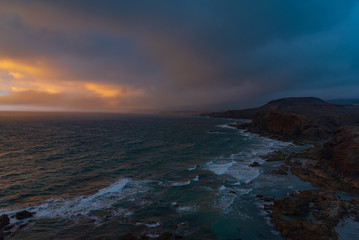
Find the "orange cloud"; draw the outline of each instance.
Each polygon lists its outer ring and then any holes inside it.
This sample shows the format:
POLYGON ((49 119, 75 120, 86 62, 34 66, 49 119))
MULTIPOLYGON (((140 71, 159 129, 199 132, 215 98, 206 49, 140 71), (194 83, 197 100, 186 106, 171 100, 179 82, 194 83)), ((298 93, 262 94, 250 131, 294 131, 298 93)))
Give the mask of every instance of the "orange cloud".
POLYGON ((140 96, 144 94, 144 90, 135 89, 127 87, 128 88, 115 85, 106 84, 90 83, 85 83, 85 86, 87 90, 94 92, 99 95, 103 97, 117 97, 115 96, 123 97, 133 97, 140 96))
POLYGON ((85 85, 86 89, 94 92, 104 97, 113 97, 118 95, 119 94, 119 90, 116 89, 111 86, 102 85, 93 83, 86 83, 85 85))
POLYGON ((0 78, 0 88, 3 94, 0 98, 0 105, 15 105, 64 107, 68 108, 87 109, 131 109, 140 107, 137 99, 145 96, 145 90, 119 84, 101 83, 91 82, 81 79, 76 79, 69 73, 63 75, 63 79, 59 78, 59 74, 62 69, 57 69, 49 64, 39 61, 31 63, 17 61, 9 59, 0 59, 0 70, 9 76, 6 78, 0 78))
POLYGON ((10 73, 9 74, 16 78, 19 78, 27 75, 28 76, 42 76, 47 74, 48 72, 46 71, 47 67, 43 62, 39 61, 35 61, 35 62, 31 64, 27 64, 22 62, 16 61, 9 59, 3 59, 1 60, 0 61, 0 69, 6 70, 10 73))

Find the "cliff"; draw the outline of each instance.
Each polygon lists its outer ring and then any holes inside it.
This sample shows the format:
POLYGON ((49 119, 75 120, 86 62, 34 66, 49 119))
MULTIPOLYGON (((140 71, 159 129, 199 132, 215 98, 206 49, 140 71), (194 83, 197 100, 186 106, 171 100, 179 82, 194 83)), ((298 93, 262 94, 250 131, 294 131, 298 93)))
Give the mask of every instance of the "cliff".
POLYGON ((244 126, 237 126, 241 128, 245 127, 252 132, 258 133, 272 137, 299 140, 327 140, 339 127, 348 125, 353 126, 359 125, 359 107, 351 106, 343 106, 328 103, 318 98, 310 97, 305 97, 301 98, 284 98, 271 101, 261 107, 257 108, 241 110, 231 110, 223 112, 211 113, 207 115, 211 117, 236 118, 243 118, 252 119, 252 124, 244 126))
MULTIPOLYGON (((303 180, 311 182, 317 189, 308 190, 291 194, 281 199, 272 199, 259 194, 259 199, 270 203, 265 208, 272 224, 285 237, 292 239, 338 239, 336 228, 344 219, 352 218, 359 222, 359 197, 351 200, 343 200, 337 195, 336 191, 359 194, 359 108, 355 106, 342 106, 328 103, 318 98, 286 98, 272 101, 256 109, 235 110, 218 113, 208 115, 213 117, 248 118, 252 119, 251 123, 239 123, 231 125, 252 132, 271 137, 288 140, 320 140, 312 148, 299 152, 294 152, 287 155, 280 152, 268 157, 267 161, 280 160, 290 167, 290 171, 303 180)), ((286 174, 287 166, 281 164, 281 169, 272 172, 276 174, 286 174)))
MULTIPOLYGON (((340 127, 334 134, 332 139, 323 145, 320 156, 320 161, 326 161, 330 162, 339 170, 341 174, 355 178, 359 178, 359 127, 340 127)), ((358 185, 359 188, 359 182, 358 185)))

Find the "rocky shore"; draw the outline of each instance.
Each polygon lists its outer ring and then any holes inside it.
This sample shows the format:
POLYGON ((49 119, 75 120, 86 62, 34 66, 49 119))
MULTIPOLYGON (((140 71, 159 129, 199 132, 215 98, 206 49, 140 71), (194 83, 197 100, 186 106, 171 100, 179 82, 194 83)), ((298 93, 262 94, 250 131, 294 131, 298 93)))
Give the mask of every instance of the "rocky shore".
POLYGON ((28 222, 30 222, 33 215, 34 214, 28 211, 24 210, 15 213, 11 215, 4 214, 0 216, 0 240, 3 240, 6 236, 11 237, 19 230, 27 225, 28 222), (21 224, 15 224, 18 220, 21 224))
POLYGON ((266 205, 266 209, 273 225, 284 237, 297 240, 308 239, 338 239, 338 235, 335 229, 341 221, 352 216, 357 221, 359 221, 359 203, 358 199, 349 200, 343 200, 333 191, 321 189, 313 189, 291 194, 290 197, 279 199, 263 199, 267 201, 272 201, 272 203, 266 205))
POLYGON ((291 153, 287 155, 280 152, 268 157, 267 161, 279 160, 285 163, 277 170, 273 171, 273 174, 286 174, 288 169, 303 180, 310 182, 316 189, 293 193, 289 196, 281 199, 273 199, 260 195, 256 196, 266 203, 265 208, 272 224, 285 237, 292 239, 339 239, 335 228, 346 219, 350 218, 359 223, 359 198, 353 197, 349 200, 340 199, 340 192, 351 194, 359 194, 359 109, 355 107, 340 106, 327 103, 317 98, 288 98, 272 101, 261 107, 254 109, 231 111, 208 114, 212 117, 248 118, 253 120, 249 123, 242 123, 232 124, 232 126, 268 137, 300 143, 310 143, 312 147, 299 153, 291 153))

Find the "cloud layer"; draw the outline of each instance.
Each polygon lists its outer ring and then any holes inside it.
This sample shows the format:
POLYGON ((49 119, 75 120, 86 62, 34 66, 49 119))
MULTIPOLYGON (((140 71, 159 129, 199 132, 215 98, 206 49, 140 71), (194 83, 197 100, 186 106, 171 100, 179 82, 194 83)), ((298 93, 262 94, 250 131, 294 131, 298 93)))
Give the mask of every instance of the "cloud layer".
POLYGON ((72 108, 79 109, 106 109, 118 111, 171 110, 191 110, 233 108, 251 106, 275 97, 294 96, 316 96, 324 98, 358 97, 359 88, 359 1, 332 0, 292 1, 285 0, 227 1, 116 1, 112 0, 62 1, 13 1, 0 2, 0 101, 2 105, 23 105, 72 108))

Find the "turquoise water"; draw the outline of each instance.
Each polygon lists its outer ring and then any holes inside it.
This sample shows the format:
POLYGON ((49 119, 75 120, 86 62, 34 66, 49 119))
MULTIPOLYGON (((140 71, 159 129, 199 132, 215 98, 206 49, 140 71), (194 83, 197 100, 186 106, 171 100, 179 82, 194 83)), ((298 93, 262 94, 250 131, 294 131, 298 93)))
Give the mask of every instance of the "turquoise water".
POLYGON ((12 239, 91 239, 100 238, 115 239, 129 232, 139 236, 144 235, 155 237, 161 233, 167 231, 182 235, 186 239, 283 239, 269 223, 263 210, 263 203, 255 197, 258 193, 270 197, 282 197, 297 190, 312 188, 309 183, 303 182, 291 174, 284 176, 271 174, 272 170, 278 168, 281 162, 265 162, 262 156, 276 150, 291 151, 300 149, 290 143, 276 141, 250 134, 227 126, 230 120, 177 116, 89 114, 66 114, 2 113, 0 120, 0 214, 4 213, 11 214, 24 209, 34 213, 32 220, 19 221, 12 219, 14 226, 9 233, 12 239), (261 167, 249 167, 254 161, 260 163, 261 167))

